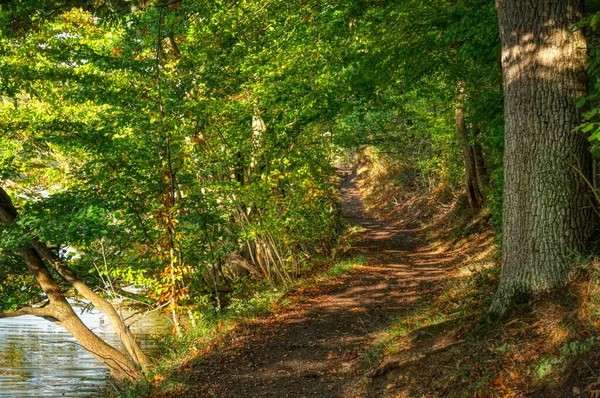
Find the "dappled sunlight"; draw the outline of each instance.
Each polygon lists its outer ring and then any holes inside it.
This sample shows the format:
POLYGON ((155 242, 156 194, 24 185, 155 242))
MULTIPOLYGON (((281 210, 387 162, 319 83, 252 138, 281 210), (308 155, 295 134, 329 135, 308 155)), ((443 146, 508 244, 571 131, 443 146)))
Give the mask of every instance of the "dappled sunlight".
MULTIPOLYGON (((360 237, 344 255, 365 257, 366 263, 347 274, 343 274, 312 288, 304 288, 290 295, 291 306, 275 315, 253 321, 246 333, 236 338, 234 344, 220 346, 194 361, 187 373, 170 376, 181 381, 181 391, 173 392, 168 396, 194 397, 193 385, 204 385, 208 396, 234 396, 238 390, 245 396, 305 396, 318 395, 325 398, 367 397, 378 389, 393 392, 397 388, 387 389, 387 384, 402 385, 398 380, 412 381, 434 371, 427 359, 432 355, 442 355, 438 365, 453 367, 454 349, 460 349, 466 328, 473 324, 474 303, 463 312, 460 304, 473 290, 465 287, 465 280, 495 264, 491 258, 497 249, 491 244, 493 234, 472 232, 469 238, 447 238, 457 232, 449 227, 461 219, 460 207, 449 206, 425 228, 404 228, 404 224, 371 217, 364 209, 356 182, 356 173, 346 169, 346 178, 341 185, 344 216, 360 237), (425 373, 419 374, 396 372, 394 381, 381 377, 372 385, 357 377, 376 364, 386 355, 402 369, 414 367, 425 373), (444 302, 444 311, 432 312, 424 305, 431 302, 444 302), (426 233, 433 237, 428 243, 423 242, 426 233)), ((466 231, 477 231, 482 227, 479 219, 468 218, 457 224, 466 231)))
MULTIPOLYGON (((546 16, 527 28, 520 25, 514 25, 510 31, 506 30, 502 32, 504 36, 502 54, 504 68, 505 86, 515 84, 524 79, 534 78, 541 81, 555 81, 561 73, 567 70, 580 71, 585 61, 586 55, 586 48, 582 33, 572 25, 579 18, 546 18, 550 8, 544 6, 538 11, 546 16)), ((579 13, 570 5, 565 3, 557 6, 561 14, 573 16, 579 13)))
MULTIPOLYGON (((363 372, 364 355, 385 330, 401 317, 417 310, 422 302, 431 298, 441 280, 451 276, 456 257, 442 253, 432 253, 431 248, 421 246, 417 231, 403 229, 395 224, 372 218, 365 213, 356 184, 356 174, 352 174, 341 186, 344 202, 344 214, 349 223, 361 226, 360 239, 346 254, 365 256, 365 264, 322 285, 291 295, 292 307, 278 315, 254 321, 248 333, 236 339, 235 346, 216 349, 199 359, 192 367, 189 374, 176 376, 185 385, 187 380, 195 380, 191 385, 205 384, 212 395, 227 396, 238 390, 243 391, 245 395, 262 396, 269 393, 279 396, 308 396, 316 394, 323 397, 368 396, 368 385, 357 381, 356 376, 363 372), (327 394, 323 395, 323 385, 327 385, 327 394), (226 365, 235 363, 234 369, 226 365)), ((436 341, 435 348, 451 344, 451 335, 436 341)), ((173 392, 172 396, 196 396, 188 389, 182 389, 180 394, 173 392)))
MULTIPOLYGON (((34 315, 66 329, 109 373, 105 396, 207 398, 302 397, 339 398, 600 396, 600 262, 588 259, 600 246, 600 230, 592 213, 600 204, 597 163, 600 158, 600 8, 582 1, 308 1, 58 0, 36 1, 0 0, 0 225, 0 319, 34 315), (173 332, 160 339, 158 356, 147 357, 125 309, 166 316, 173 332), (102 309, 120 339, 113 341, 74 313, 74 302, 102 309)), ((22 364, 28 355, 9 339, 0 361, 0 384, 11 385, 13 376, 22 391, 36 390, 35 363, 22 364)), ((71 388, 61 369, 52 370, 60 391, 71 388)), ((63 344, 51 336, 40 339, 64 352, 63 344)))

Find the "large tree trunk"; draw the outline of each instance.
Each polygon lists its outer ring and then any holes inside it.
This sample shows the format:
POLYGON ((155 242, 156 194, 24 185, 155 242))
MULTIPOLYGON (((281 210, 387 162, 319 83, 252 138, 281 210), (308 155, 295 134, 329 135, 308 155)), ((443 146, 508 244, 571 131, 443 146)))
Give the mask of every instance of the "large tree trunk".
POLYGON ((496 314, 503 314, 515 298, 549 290, 564 283, 571 269, 573 251, 584 248, 591 233, 594 217, 586 197, 585 182, 572 170, 577 167, 589 179, 591 162, 586 139, 572 132, 579 122, 578 112, 574 104, 576 99, 586 93, 586 77, 584 69, 586 60, 586 41, 581 31, 573 31, 574 23, 582 18, 582 0, 543 1, 539 0, 496 0, 502 46, 502 62, 505 98, 505 149, 504 162, 505 172, 503 226, 503 265, 500 285, 490 312, 496 314))
MULTIPOLYGON (((132 338, 131 333, 123 324, 115 321, 114 314, 122 321, 110 304, 98 296, 86 286, 41 242, 34 240, 32 246, 22 246, 20 254, 31 273, 48 298, 50 304, 42 308, 33 308, 29 307, 10 313, 0 313, 0 318, 30 314, 38 316, 54 321, 70 332, 83 348, 108 367, 112 377, 118 381, 133 380, 141 377, 140 370, 136 363, 119 351, 102 340, 87 327, 76 314, 46 266, 37 249, 39 249, 48 260, 66 280, 74 285, 78 291, 85 293, 86 298, 101 305, 106 311, 109 305, 115 313, 108 312, 109 318, 112 322, 115 329, 128 349, 133 351, 133 356, 139 364, 148 362, 146 358, 136 344, 137 349, 133 348, 127 338, 127 333, 132 338)), ((0 222, 10 224, 16 220, 18 214, 7 193, 0 187, 0 222)))

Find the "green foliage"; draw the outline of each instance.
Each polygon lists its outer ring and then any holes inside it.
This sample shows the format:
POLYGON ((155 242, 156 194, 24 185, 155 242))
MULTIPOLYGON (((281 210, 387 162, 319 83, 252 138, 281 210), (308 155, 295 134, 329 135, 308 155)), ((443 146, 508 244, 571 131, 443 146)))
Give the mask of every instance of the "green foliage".
MULTIPOLYGON (((255 272, 270 282, 287 284, 310 255, 327 252, 339 234, 337 193, 331 165, 335 147, 374 146, 401 159, 409 167, 404 183, 425 189, 441 184, 457 190, 465 174, 454 124, 454 109, 463 108, 473 143, 481 145, 491 174, 488 204, 498 219, 501 207, 502 97, 497 26, 493 2, 485 0, 422 2, 418 1, 262 2, 186 1, 169 8, 147 8, 122 15, 120 6, 75 8, 59 2, 11 2, 0 7, 0 131, 0 180, 21 212, 17 224, 1 231, 0 250, 12 252, 33 236, 49 243, 86 282, 101 290, 109 286, 136 287, 155 305, 169 304, 178 309, 195 309, 216 289, 230 288, 231 280, 221 274, 222 258, 234 252, 245 257, 255 272)), ((40 298, 34 288, 29 296, 16 293, 25 281, 13 277, 22 265, 17 257, 6 258, 3 293, 21 303, 40 298)), ((3 306, 16 306, 8 298, 1 300, 3 306)))
POLYGON ((600 13, 597 12, 587 16, 578 24, 578 28, 584 30, 588 39, 588 59, 586 67, 588 75, 589 89, 589 94, 577 100, 576 105, 582 112, 582 124, 576 128, 575 132, 587 136, 591 144, 591 150, 592 156, 597 160, 600 156, 600 125, 599 121, 600 103, 599 91, 600 87, 600 53, 598 50, 598 43, 600 43, 600 38, 598 20, 600 17, 600 13))
POLYGON ((540 379, 542 379, 549 375, 552 371, 555 365, 559 364, 560 360, 555 357, 543 357, 536 366, 535 371, 536 376, 540 379))
POLYGON ((15 310, 24 305, 31 305, 41 301, 42 297, 41 289, 37 285, 33 277, 28 274, 16 256, 8 254, 3 254, 0 258, 0 312, 15 310))
MULTIPOLYGON (((336 190, 331 181, 331 142, 324 137, 336 105, 327 59, 332 47, 314 46, 324 22, 314 18, 325 10, 319 4, 262 4, 241 0, 231 7, 225 2, 186 2, 170 9, 148 9, 122 17, 61 6, 47 16, 43 4, 19 34, 3 36, 0 42, 0 130, 0 167, 3 184, 20 210, 18 226, 0 236, 0 248, 13 251, 26 236, 37 236, 61 252, 65 261, 92 285, 103 288, 108 284, 137 287, 158 306, 173 299, 177 306, 195 308, 212 289, 211 274, 224 255, 233 252, 244 254, 269 280, 285 282, 306 256, 328 249, 339 232, 336 190)), ((20 9, 1 8, 0 19, 8 24, 20 9)), ((23 281, 14 280, 14 292, 23 281)))
POLYGON ((593 336, 588 339, 584 341, 573 341, 568 343, 564 345, 561 351, 561 356, 566 359, 584 354, 588 352, 595 344, 595 337, 593 336))
POLYGON ((425 189, 441 184, 456 190, 463 184, 464 174, 461 147, 455 131, 455 108, 463 108, 471 141, 482 147, 490 179, 487 189, 488 205, 497 219, 501 219, 503 134, 503 97, 499 64, 500 48, 494 2, 473 0, 460 2, 433 2, 425 4, 417 1, 374 3, 358 15, 349 16, 350 38, 343 51, 344 62, 350 63, 343 72, 352 92, 336 118, 334 141, 343 146, 354 147, 373 144, 382 151, 404 161, 412 170, 410 184, 425 189), (456 92, 459 85, 462 93, 456 92))
POLYGON ((248 293, 238 292, 238 294, 233 296, 227 310, 230 316, 241 319, 245 318, 250 319, 254 317, 268 313, 275 303, 285 294, 285 290, 280 289, 267 286, 263 285, 264 286, 255 286, 248 295, 248 293))
POLYGON ((542 380, 557 370, 557 366, 560 365, 559 370, 563 373, 567 371, 570 360, 571 361, 577 357, 588 353, 596 344, 596 340, 593 336, 588 339, 583 341, 576 340, 569 342, 563 345, 559 356, 547 356, 542 358, 537 364, 535 368, 535 373, 538 379, 542 380))
MULTIPOLYGON (((18 224, 2 231, 0 250, 14 251, 32 235, 50 244, 88 284, 101 290, 110 285, 137 288, 154 304, 193 310, 217 289, 230 288, 232 281, 221 272, 222 258, 231 253, 241 254, 267 281, 286 284, 311 255, 327 252, 340 232, 338 203, 331 165, 335 148, 371 145, 402 160, 408 170, 403 184, 426 190, 440 184, 456 190, 465 178, 460 145, 455 133, 454 110, 463 108, 473 143, 481 144, 491 176, 487 203, 498 221, 501 207, 502 97, 497 26, 493 2, 483 0, 423 2, 257 2, 182 2, 170 8, 148 8, 123 15, 108 7, 82 9, 55 2, 12 2, 0 10, 0 83, 0 179, 20 210, 18 224)), ((12 278, 14 265, 4 271, 14 283, 3 288, 10 297, 24 281, 12 278)))
POLYGON ((326 275, 331 277, 336 276, 342 275, 351 272, 357 268, 366 264, 366 258, 362 257, 355 257, 357 258, 348 259, 343 261, 337 262, 327 270, 326 275))

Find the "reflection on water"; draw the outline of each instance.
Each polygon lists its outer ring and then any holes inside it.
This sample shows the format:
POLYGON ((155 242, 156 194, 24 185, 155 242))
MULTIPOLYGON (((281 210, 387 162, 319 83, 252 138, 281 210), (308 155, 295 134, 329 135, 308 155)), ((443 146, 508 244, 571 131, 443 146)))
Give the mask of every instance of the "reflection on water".
MULTIPOLYGON (((99 389, 105 386, 108 374, 105 367, 77 344, 76 340, 61 327, 43 319, 32 316, 23 316, 16 318, 0 319, 0 398, 50 397, 100 397, 99 389)), ((131 328, 141 342, 143 349, 147 352, 152 350, 153 337, 166 331, 165 320, 157 315, 152 315, 134 323, 131 328)), ((84 323, 102 338, 113 345, 120 346, 116 337, 109 326, 104 325, 103 314, 97 311, 86 312, 82 314, 77 311, 84 323)))

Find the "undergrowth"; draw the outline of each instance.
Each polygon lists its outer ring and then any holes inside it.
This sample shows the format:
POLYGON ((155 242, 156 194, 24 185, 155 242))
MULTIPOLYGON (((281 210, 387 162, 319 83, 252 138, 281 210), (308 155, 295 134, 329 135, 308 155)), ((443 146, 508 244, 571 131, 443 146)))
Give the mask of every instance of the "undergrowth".
POLYGON ((373 198, 366 208, 378 216, 418 230, 428 238, 428 250, 455 256, 430 299, 410 311, 400 314, 392 325, 380 332, 362 358, 368 374, 372 374, 372 396, 393 397, 513 397, 520 396, 549 397, 600 397, 600 353, 600 260, 580 257, 573 260, 578 263, 568 284, 562 289, 517 305, 501 319, 491 319, 487 313, 500 277, 500 253, 490 223, 494 222, 485 210, 474 216, 463 198, 446 194, 442 188, 429 190, 426 198, 421 197, 425 192, 407 190, 408 186, 397 183, 397 172, 389 162, 382 166, 381 159, 367 153, 360 187, 367 199, 373 198), (376 198, 387 198, 382 204, 376 198), (414 207, 427 206, 427 211, 414 207))
MULTIPOLYGON (((556 397, 600 396, 600 383, 597 370, 600 365, 600 259, 580 258, 568 284, 562 289, 517 305, 503 319, 491 319, 487 313, 500 277, 500 254, 491 228, 489 213, 483 211, 473 216, 461 195, 450 194, 443 188, 429 190, 430 197, 424 198, 421 190, 406 191, 405 179, 386 176, 386 167, 369 165, 363 169, 359 186, 366 199, 366 209, 385 219, 395 221, 418 232, 428 240, 423 247, 434 257, 448 259, 445 273, 425 302, 403 313, 387 328, 377 333, 373 342, 361 355, 365 373, 373 375, 370 387, 374 397, 513 397, 517 396, 556 397)), ((237 327, 289 304, 288 291, 256 286, 252 296, 233 297, 231 307, 226 311, 204 313, 196 330, 182 340, 165 342, 167 362, 153 370, 148 381, 132 390, 127 397, 137 397, 158 386, 162 389, 175 389, 178 385, 170 384, 168 374, 186 366, 236 331, 237 327)), ((355 266, 363 263, 365 259, 352 259, 336 263, 319 264, 313 277, 299 281, 291 290, 302 290, 306 287, 351 271, 355 266)), ((378 161, 372 157, 367 157, 366 162, 378 161)))
MULTIPOLYGON (((158 343, 159 353, 153 365, 147 369, 145 379, 133 385, 128 385, 124 391, 115 394, 115 390, 105 390, 105 395, 113 397, 134 398, 179 388, 178 382, 172 375, 183 369, 187 369, 202 359, 203 355, 232 338, 241 326, 246 326, 260 318, 276 313, 294 302, 287 296, 294 292, 323 284, 341 275, 353 272, 366 263, 365 258, 359 256, 336 261, 316 261, 306 275, 287 287, 273 285, 265 281, 248 282, 240 285, 230 294, 228 306, 220 309, 211 303, 206 303, 204 310, 197 312, 195 327, 189 327, 182 336, 164 335, 158 343)), ((350 243, 356 230, 350 232, 350 243)))

